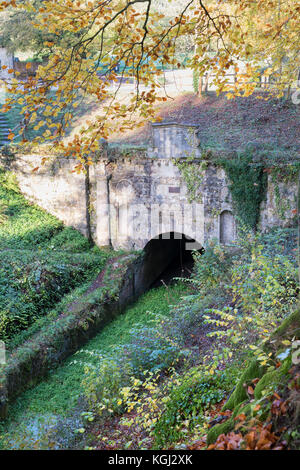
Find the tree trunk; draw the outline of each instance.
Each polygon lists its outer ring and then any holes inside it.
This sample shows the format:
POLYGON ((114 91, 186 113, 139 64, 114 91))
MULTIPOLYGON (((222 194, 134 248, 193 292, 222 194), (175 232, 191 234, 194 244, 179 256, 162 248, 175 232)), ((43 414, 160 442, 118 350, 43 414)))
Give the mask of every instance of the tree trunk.
MULTIPOLYGON (((299 285, 300 287, 300 169, 298 173, 298 177, 297 200, 297 213, 298 231, 298 269, 299 285)), ((300 298, 300 292, 299 294, 299 300, 300 298)))
POLYGON ((205 77, 205 81, 204 90, 206 94, 208 91, 208 87, 209 75, 208 72, 205 77))
POLYGON ((202 97, 202 91, 203 83, 203 79, 202 75, 199 76, 198 91, 198 96, 201 97, 202 97))
POLYGON ((86 218, 87 232, 87 236, 89 243, 92 247, 93 241, 91 227, 91 222, 90 211, 91 207, 90 188, 90 182, 89 165, 85 164, 85 192, 86 212, 86 218))

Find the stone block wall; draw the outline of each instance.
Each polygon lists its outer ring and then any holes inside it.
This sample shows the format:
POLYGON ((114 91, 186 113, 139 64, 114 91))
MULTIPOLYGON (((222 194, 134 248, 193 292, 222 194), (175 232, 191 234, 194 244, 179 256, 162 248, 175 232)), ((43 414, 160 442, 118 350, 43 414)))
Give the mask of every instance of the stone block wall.
POLYGON ((293 225, 296 216, 297 200, 297 181, 285 183, 273 181, 272 176, 268 175, 268 188, 266 200, 262 203, 261 210, 260 227, 262 231, 278 226, 287 227, 293 225))
MULTIPOLYGON (((188 203, 187 188, 177 167, 168 159, 154 159, 141 155, 134 158, 120 158, 115 160, 112 167, 113 171, 109 184, 110 218, 110 232, 113 246, 120 246, 124 248, 142 249, 150 239, 164 233, 173 232, 184 233, 195 240, 196 236, 199 242, 203 244, 204 229, 203 204, 193 205, 188 203), (197 209, 199 214, 197 227, 193 222, 197 209)), ((99 228, 105 211, 103 207, 103 211, 97 209, 97 215, 99 219, 99 228)), ((98 194, 99 207, 104 204, 106 196, 98 194)), ((98 232, 98 239, 103 236, 103 227, 98 232)))
POLYGON ((198 126, 189 124, 165 123, 152 123, 152 128, 151 143, 148 151, 148 155, 154 157, 171 159, 172 158, 179 158, 192 156, 196 158, 201 156, 197 134, 197 130, 198 126))
POLYGON ((55 216, 68 226, 72 226, 85 235, 87 234, 86 211, 85 184, 85 175, 72 172, 76 164, 76 160, 59 157, 55 157, 49 156, 45 164, 42 164, 42 156, 36 155, 16 155, 13 159, 0 158, 0 163, 7 169, 13 172, 16 177, 21 191, 30 201, 35 203, 55 216), (37 166, 39 170, 33 171, 37 166))
MULTIPOLYGON (((143 249, 152 238, 171 232, 185 235, 195 240, 201 246, 206 245, 209 240, 216 239, 228 245, 236 239, 236 223, 234 217, 234 210, 225 172, 221 167, 211 164, 205 169, 200 187, 201 202, 190 204, 188 189, 181 172, 171 159, 151 156, 145 149, 123 152, 116 148, 107 158, 101 159, 89 168, 88 185, 86 175, 73 172, 77 160, 50 156, 45 165, 41 165, 42 157, 34 155, 17 155, 8 163, 3 158, 1 163, 15 173, 22 192, 29 200, 36 203, 60 219, 67 225, 72 226, 85 235, 89 234, 88 225, 93 239, 98 246, 110 245, 114 248, 130 250, 143 249), (38 171, 31 171, 38 166, 38 171)), ((295 221, 296 198, 296 183, 274 183, 269 176, 267 197, 261 208, 261 229, 264 231, 275 226, 291 226, 295 221)))

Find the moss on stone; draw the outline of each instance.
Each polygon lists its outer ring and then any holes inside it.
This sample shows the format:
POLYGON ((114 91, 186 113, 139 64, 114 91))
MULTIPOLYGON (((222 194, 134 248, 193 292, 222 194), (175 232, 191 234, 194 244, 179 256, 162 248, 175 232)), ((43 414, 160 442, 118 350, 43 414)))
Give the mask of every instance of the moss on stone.
POLYGON ((217 425, 210 429, 207 435, 207 445, 214 443, 221 434, 226 434, 234 430, 237 423, 236 417, 241 414, 245 414, 247 417, 251 417, 255 403, 249 403, 245 401, 236 406, 233 411, 232 416, 225 422, 217 425))
MULTIPOLYGON (((270 388, 270 391, 275 391, 281 384, 285 385, 289 379, 288 372, 291 366, 291 357, 289 356, 283 362, 280 368, 266 373, 266 367, 261 366, 258 360, 254 358, 242 375, 235 389, 221 410, 233 410, 232 417, 225 422, 217 425, 210 429, 207 435, 207 444, 209 445, 215 442, 220 434, 226 434, 233 430, 236 423, 235 419, 238 415, 243 413, 247 416, 251 416, 255 402, 249 403, 249 398, 246 392, 244 385, 249 383, 256 378, 261 378, 254 389, 254 396, 255 400, 260 400, 263 396, 263 391, 270 388)), ((287 339, 293 337, 300 338, 300 308, 287 317, 272 335, 269 343, 267 347, 274 349, 274 345, 277 349, 283 339, 287 339)), ((260 416, 260 419, 266 419, 266 416, 260 416)))
POLYGON ((235 426, 238 422, 235 418, 240 414, 244 414, 247 416, 252 416, 253 403, 248 403, 245 401, 236 406, 233 411, 232 416, 225 422, 217 425, 210 429, 207 435, 207 444, 209 445, 215 442, 221 434, 226 434, 234 430, 235 426))
POLYGON ((228 409, 232 410, 238 405, 244 401, 248 398, 248 396, 244 387, 244 383, 248 383, 252 380, 256 378, 261 378, 265 370, 265 368, 260 365, 257 359, 253 359, 248 368, 244 372, 241 377, 235 389, 223 407, 223 411, 228 409))
POLYGON ((296 338, 300 338, 300 308, 296 310, 284 320, 281 324, 274 332, 271 336, 271 341, 277 340, 288 339, 296 337, 296 338))
POLYGON ((226 421, 213 427, 208 431, 207 438, 207 445, 214 443, 221 434, 225 434, 229 433, 234 427, 235 423, 233 416, 226 421))
MULTIPOLYGON (((248 398, 244 385, 245 384, 256 378, 262 378, 256 387, 256 392, 257 396, 261 396, 262 387, 266 384, 271 384, 273 379, 275 384, 280 382, 282 376, 286 374, 288 369, 284 372, 284 368, 288 363, 287 359, 278 370, 265 374, 264 380, 262 381, 263 376, 266 370, 266 368, 260 365, 257 359, 253 359, 248 367, 242 375, 234 391, 226 403, 223 407, 223 411, 227 409, 232 410, 239 404, 248 398)), ((279 346, 278 341, 280 341, 280 345, 282 340, 294 337, 300 338, 300 309, 296 309, 292 314, 287 317, 271 336, 270 341, 267 345, 267 349, 272 346, 272 349, 279 346)))
POLYGON ((280 384, 284 384, 289 380, 288 371, 291 366, 291 358, 289 357, 282 363, 281 367, 268 373, 264 374, 260 381, 257 384, 255 388, 254 395, 255 399, 260 399, 263 395, 263 391, 270 388, 274 391, 280 384))
POLYGON ((240 414, 243 413, 247 414, 245 412, 246 409, 249 405, 249 403, 246 403, 246 400, 235 407, 233 411, 232 416, 234 418, 240 414))

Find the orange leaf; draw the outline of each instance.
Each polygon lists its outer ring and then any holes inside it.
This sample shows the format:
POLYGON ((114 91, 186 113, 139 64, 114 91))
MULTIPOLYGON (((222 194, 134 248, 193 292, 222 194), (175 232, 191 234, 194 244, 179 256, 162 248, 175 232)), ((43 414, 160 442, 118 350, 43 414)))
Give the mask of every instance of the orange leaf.
POLYGON ((40 167, 35 167, 32 171, 32 172, 36 172, 39 168, 40 167))
POLYGON ((252 431, 246 435, 245 438, 245 439, 250 450, 254 450, 255 448, 256 440, 256 436, 254 431, 252 431))
POLYGON ((26 69, 30 69, 31 67, 31 63, 29 62, 27 63, 26 64, 26 69))
POLYGON ((234 418, 235 420, 244 421, 246 420, 246 415, 243 413, 240 414, 236 417, 234 418))

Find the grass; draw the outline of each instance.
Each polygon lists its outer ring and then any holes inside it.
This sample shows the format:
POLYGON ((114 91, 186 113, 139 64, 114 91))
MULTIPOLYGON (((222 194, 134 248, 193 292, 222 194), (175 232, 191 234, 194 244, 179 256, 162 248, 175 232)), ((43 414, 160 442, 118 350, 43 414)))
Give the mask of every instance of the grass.
POLYGON ((60 221, 37 206, 29 203, 20 192, 12 175, 0 169, 0 339, 5 340, 9 350, 9 341, 33 324, 38 319, 45 316, 68 292, 87 281, 92 280, 103 268, 111 253, 90 246, 86 238, 74 229, 70 227, 65 227, 60 221))
POLYGON ((2 171, 0 173, 0 204, 2 216, 2 220, 0 226, 0 250, 16 249, 21 250, 32 249, 34 244, 36 248, 46 247, 52 237, 63 229, 63 224, 59 220, 37 207, 28 203, 18 190, 16 183, 12 175, 2 171))
POLYGON ((22 432, 30 434, 33 430, 27 425, 33 418, 42 420, 50 416, 67 416, 76 405, 80 396, 83 392, 82 385, 82 380, 84 376, 84 362, 95 363, 99 361, 98 356, 90 356, 87 352, 96 350, 102 353, 108 353, 112 354, 114 350, 128 342, 130 337, 130 331, 136 324, 143 325, 150 324, 153 318, 148 312, 163 314, 168 317, 171 313, 170 305, 178 303, 179 299, 186 291, 186 285, 176 284, 168 288, 162 287, 153 289, 145 294, 134 304, 127 309, 124 314, 109 324, 79 352, 72 356, 60 367, 50 373, 48 378, 32 389, 28 390, 11 405, 9 419, 0 426, 0 433, 7 443, 10 436, 15 436, 22 432))

